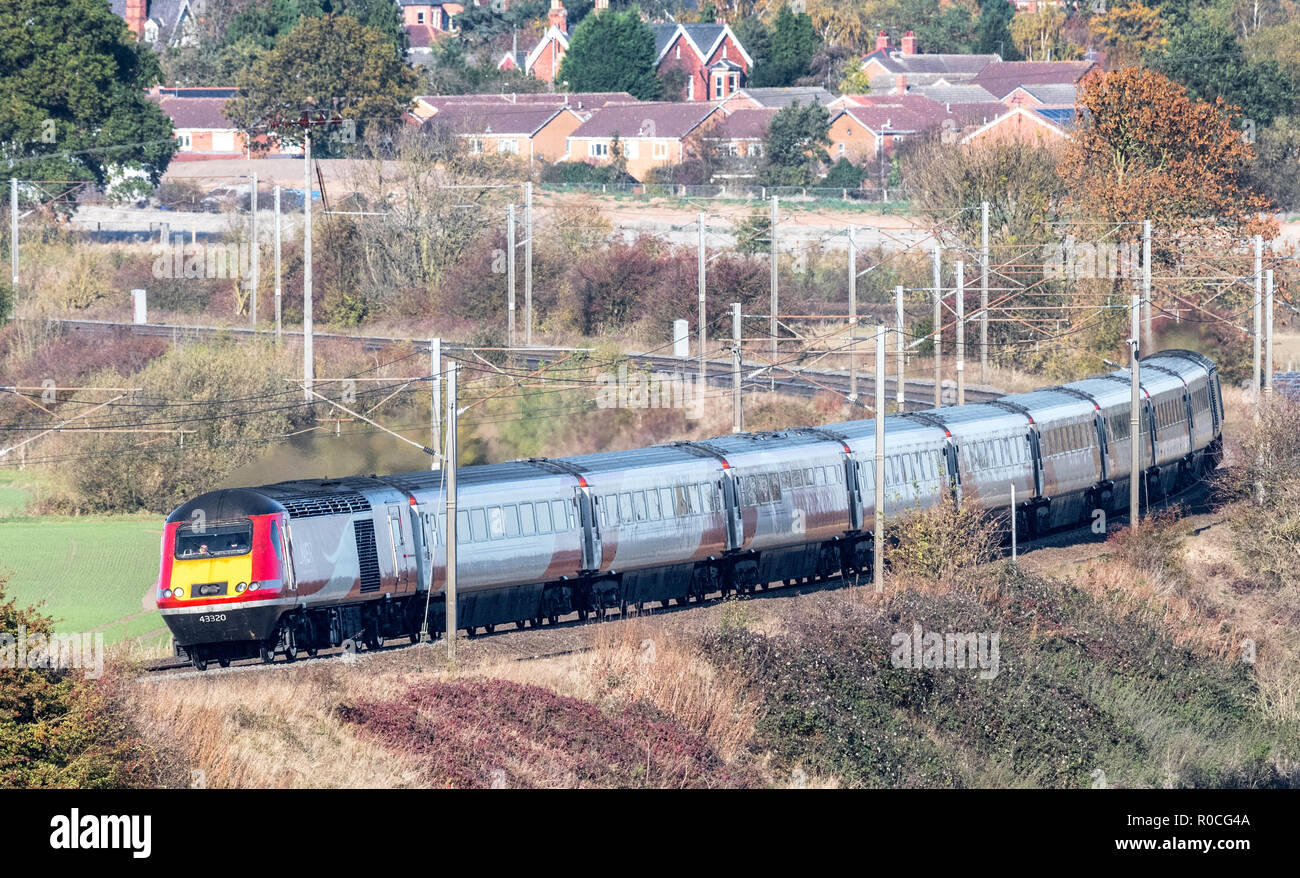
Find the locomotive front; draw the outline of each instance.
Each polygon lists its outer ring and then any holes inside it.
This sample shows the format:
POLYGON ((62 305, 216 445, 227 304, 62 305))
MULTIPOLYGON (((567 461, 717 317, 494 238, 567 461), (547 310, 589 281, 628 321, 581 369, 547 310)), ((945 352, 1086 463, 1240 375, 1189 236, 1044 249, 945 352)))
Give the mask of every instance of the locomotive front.
POLYGON ((254 491, 234 489, 206 493, 177 508, 165 521, 156 603, 177 644, 200 668, 213 659, 225 666, 233 659, 255 656, 266 647, 274 648, 283 614, 293 605, 285 573, 288 568, 284 506, 254 491))

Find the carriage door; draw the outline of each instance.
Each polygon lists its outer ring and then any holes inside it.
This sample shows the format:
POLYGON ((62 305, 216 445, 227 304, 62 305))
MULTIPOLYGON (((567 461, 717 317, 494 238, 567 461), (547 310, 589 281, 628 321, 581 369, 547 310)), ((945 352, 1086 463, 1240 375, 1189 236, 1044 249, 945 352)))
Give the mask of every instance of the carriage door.
POLYGON ((583 570, 599 570, 602 562, 602 545, 598 522, 589 488, 584 486, 575 488, 575 503, 578 513, 578 523, 581 530, 582 566, 583 570))
POLYGON ((719 484, 722 491, 723 503, 726 517, 727 537, 727 549, 732 550, 740 548, 744 542, 743 525, 735 477, 730 469, 725 469, 723 473, 723 477, 719 484))
POLYGON ((394 590, 398 593, 405 593, 410 585, 410 568, 413 555, 413 539, 409 533, 409 528, 406 523, 401 504, 392 503, 387 505, 387 516, 395 575, 394 590))

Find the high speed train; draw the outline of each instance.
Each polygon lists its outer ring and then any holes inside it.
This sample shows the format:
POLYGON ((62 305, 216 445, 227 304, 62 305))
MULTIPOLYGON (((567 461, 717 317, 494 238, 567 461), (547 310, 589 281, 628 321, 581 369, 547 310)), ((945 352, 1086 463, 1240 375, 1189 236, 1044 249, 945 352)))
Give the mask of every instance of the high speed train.
MULTIPOLYGON (((568 614, 603 617, 611 609, 696 601, 711 595, 869 570, 878 511, 888 519, 932 506, 947 495, 988 508, 1007 508, 1014 494, 1019 525, 1028 536, 1085 522, 1098 510, 1121 510, 1127 506, 1131 441, 1139 441, 1143 499, 1164 497, 1203 477, 1219 462, 1224 413, 1216 365, 1199 353, 1170 349, 1142 359, 1140 435, 1130 436, 1130 376, 1125 370, 982 403, 889 416, 885 419, 884 510, 875 509, 874 420, 863 420, 556 459, 536 458, 460 469, 457 496, 457 620, 471 634, 505 623, 539 626, 568 614)), ((445 627, 445 493, 440 471, 299 481, 205 493, 180 506, 166 520, 156 601, 178 648, 197 667, 260 655, 266 662, 330 646, 378 648, 389 637, 419 638, 424 622, 435 635, 445 627)))

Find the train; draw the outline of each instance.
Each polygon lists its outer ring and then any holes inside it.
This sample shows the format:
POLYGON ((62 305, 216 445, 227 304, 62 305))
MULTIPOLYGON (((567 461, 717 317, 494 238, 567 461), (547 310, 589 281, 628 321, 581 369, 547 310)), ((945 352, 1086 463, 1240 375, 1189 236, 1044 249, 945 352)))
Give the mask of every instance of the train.
MULTIPOLYGON (((1087 523, 1097 512, 1127 508, 1131 441, 1139 441, 1142 502, 1168 497, 1208 475, 1220 462, 1224 411, 1217 367, 1211 359, 1188 350, 1164 350, 1141 359, 1140 434, 1130 436, 1130 374, 1123 370, 984 402, 890 415, 885 418, 884 509, 875 509, 875 421, 868 419, 561 458, 531 458, 459 469, 457 495, 457 622, 471 637, 500 625, 543 626, 575 613, 582 620, 733 593, 870 572, 877 514, 889 520, 952 498, 960 504, 1011 510, 1026 538, 1087 523)), ((305 480, 205 492, 175 509, 165 521, 156 598, 179 655, 197 668, 260 656, 266 663, 340 646, 350 652, 381 647, 390 638, 437 637, 445 626, 446 495, 441 470, 305 480)))

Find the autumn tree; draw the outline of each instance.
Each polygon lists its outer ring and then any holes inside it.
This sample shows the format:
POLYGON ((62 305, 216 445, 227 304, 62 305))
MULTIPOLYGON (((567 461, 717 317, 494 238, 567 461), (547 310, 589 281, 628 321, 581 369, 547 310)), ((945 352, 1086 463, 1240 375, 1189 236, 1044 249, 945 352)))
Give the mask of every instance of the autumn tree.
MULTIPOLYGON (((363 25, 350 16, 327 15, 305 19, 278 39, 274 47, 238 79, 242 95, 228 103, 225 114, 245 130, 254 129, 275 117, 295 119, 305 108, 336 110, 345 119, 354 120, 358 140, 368 128, 396 124, 413 99, 418 79, 384 31, 363 25)), ((279 135, 291 143, 302 137, 296 129, 280 129, 279 135)), ((313 147, 328 151, 333 141, 313 137, 313 147)))
POLYGON ((1217 99, 1213 103, 1191 99, 1183 88, 1158 72, 1141 68, 1128 68, 1088 77, 1078 100, 1083 122, 1071 140, 1061 167, 1062 176, 1071 185, 1073 199, 1088 213, 1114 222, 1152 220, 1166 227, 1212 218, 1251 233, 1274 234, 1277 223, 1260 215, 1269 208, 1266 198, 1242 185, 1242 172, 1255 155, 1236 124, 1236 109, 1217 99))
POLYGON ((814 181, 819 167, 829 159, 826 149, 830 144, 829 129, 829 114, 825 106, 814 102, 803 107, 797 100, 775 115, 770 123, 763 165, 759 168, 758 179, 763 185, 782 186, 808 186, 814 181))
POLYGON ((1166 26, 1158 11, 1137 0, 1115 4, 1102 13, 1093 15, 1089 22, 1090 33, 1099 46, 1106 50, 1109 64, 1114 68, 1136 64, 1145 55, 1162 49, 1167 43, 1165 32, 1166 26))

